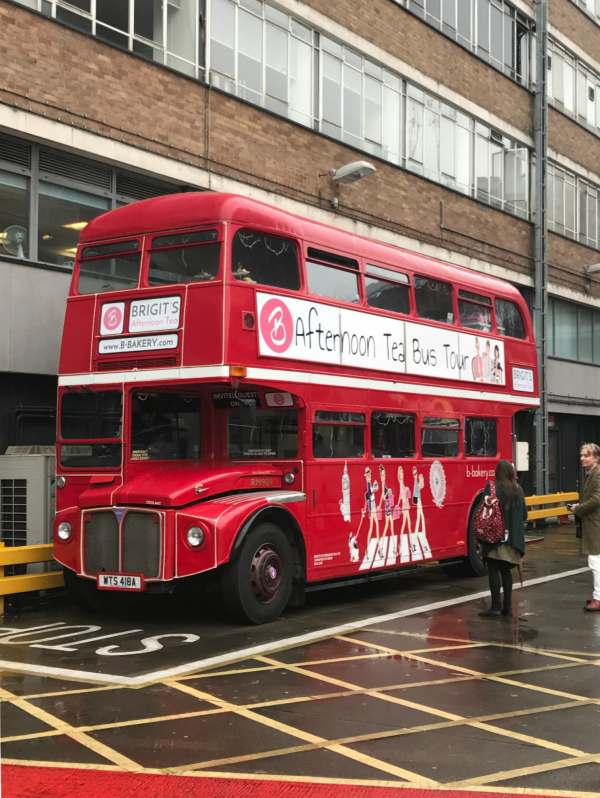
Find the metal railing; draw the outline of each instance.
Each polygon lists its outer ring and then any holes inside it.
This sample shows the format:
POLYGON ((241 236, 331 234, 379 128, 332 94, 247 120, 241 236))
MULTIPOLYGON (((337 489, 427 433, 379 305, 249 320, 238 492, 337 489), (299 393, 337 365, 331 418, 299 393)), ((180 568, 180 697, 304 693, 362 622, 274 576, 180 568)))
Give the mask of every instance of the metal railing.
POLYGON ((528 514, 527 518, 528 522, 535 522, 543 519, 568 516, 572 512, 566 507, 567 503, 575 503, 579 501, 579 492, 563 492, 559 493, 527 496, 525 500, 528 510, 528 514))
POLYGON ((33 563, 53 562, 53 544, 45 544, 22 546, 14 546, 6 547, 4 542, 0 542, 0 616, 4 615, 4 596, 20 593, 47 589, 64 586, 63 571, 48 571, 5 576, 5 567, 15 565, 25 565, 33 563))

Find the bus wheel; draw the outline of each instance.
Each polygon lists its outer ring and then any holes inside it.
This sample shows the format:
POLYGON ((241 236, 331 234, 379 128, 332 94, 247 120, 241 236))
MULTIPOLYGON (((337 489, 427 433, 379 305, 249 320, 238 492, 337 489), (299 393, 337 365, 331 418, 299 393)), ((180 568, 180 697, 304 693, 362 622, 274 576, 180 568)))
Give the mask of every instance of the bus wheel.
POLYGON ((292 547, 287 537, 280 527, 270 522, 264 522, 253 528, 246 537, 236 558, 224 570, 221 581, 221 589, 224 602, 229 611, 239 619, 257 624, 273 621, 280 616, 288 603, 292 592, 294 559, 292 547))
POLYGON ((469 520, 468 535, 468 547, 467 556, 464 561, 464 570, 466 575, 473 576, 482 576, 487 574, 487 568, 483 554, 482 544, 477 538, 475 534, 474 523, 475 512, 472 512, 469 520))

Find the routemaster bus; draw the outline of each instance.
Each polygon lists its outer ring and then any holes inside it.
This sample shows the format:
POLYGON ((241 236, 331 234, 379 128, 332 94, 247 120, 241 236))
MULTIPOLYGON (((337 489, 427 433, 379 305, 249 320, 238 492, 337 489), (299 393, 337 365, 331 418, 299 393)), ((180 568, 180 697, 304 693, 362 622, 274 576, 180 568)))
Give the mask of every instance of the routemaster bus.
POLYGON ((527 306, 516 288, 501 280, 315 222, 238 195, 200 192, 158 197, 107 212, 89 223, 81 235, 67 304, 60 360, 57 437, 57 510, 54 533, 54 556, 63 565, 67 587, 83 603, 104 595, 101 591, 166 592, 210 578, 224 604, 240 618, 258 624, 278 617, 288 604, 301 601, 306 588, 349 579, 366 579, 425 563, 461 560, 475 575, 485 571, 471 525, 474 508, 500 457, 513 460, 515 416, 538 405, 535 345, 527 306))

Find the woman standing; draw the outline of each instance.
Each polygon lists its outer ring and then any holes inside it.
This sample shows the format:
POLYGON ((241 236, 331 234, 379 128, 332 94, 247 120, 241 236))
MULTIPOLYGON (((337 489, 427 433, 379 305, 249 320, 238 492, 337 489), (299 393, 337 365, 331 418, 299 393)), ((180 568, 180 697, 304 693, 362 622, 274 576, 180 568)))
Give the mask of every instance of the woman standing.
POLYGON ((576 515, 582 522, 583 552, 588 554, 588 563, 593 575, 593 595, 583 608, 587 611, 600 611, 600 466, 600 447, 592 442, 581 445, 580 454, 580 461, 587 474, 584 484, 580 503, 573 505, 572 508, 576 515))
MULTIPOLYGON (((512 614, 512 569, 520 563, 525 551, 524 530, 527 513, 523 492, 517 481, 516 473, 512 464, 505 460, 499 460, 495 470, 495 486, 506 532, 505 540, 497 544, 482 543, 483 555, 486 560, 491 596, 491 605, 489 609, 478 614, 483 617, 492 617, 512 614), (501 585, 503 590, 503 594, 501 602, 501 585)), ((486 494, 490 491, 489 484, 486 488, 486 494)))

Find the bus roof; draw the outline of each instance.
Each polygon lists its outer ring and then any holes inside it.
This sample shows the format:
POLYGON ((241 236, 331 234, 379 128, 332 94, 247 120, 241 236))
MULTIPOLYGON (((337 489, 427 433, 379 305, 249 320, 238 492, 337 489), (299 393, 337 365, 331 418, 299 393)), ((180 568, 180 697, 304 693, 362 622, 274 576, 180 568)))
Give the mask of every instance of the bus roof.
POLYGON ((171 194, 139 201, 105 213, 90 221, 81 234, 80 243, 85 244, 147 233, 188 228, 197 225, 225 221, 267 230, 280 235, 294 237, 323 248, 330 248, 348 255, 390 264, 413 271, 423 269, 428 275, 454 282, 467 282, 470 288, 512 297, 520 296, 518 290, 509 283, 468 268, 451 264, 390 244, 377 241, 299 216, 254 199, 227 193, 201 191, 171 194))

